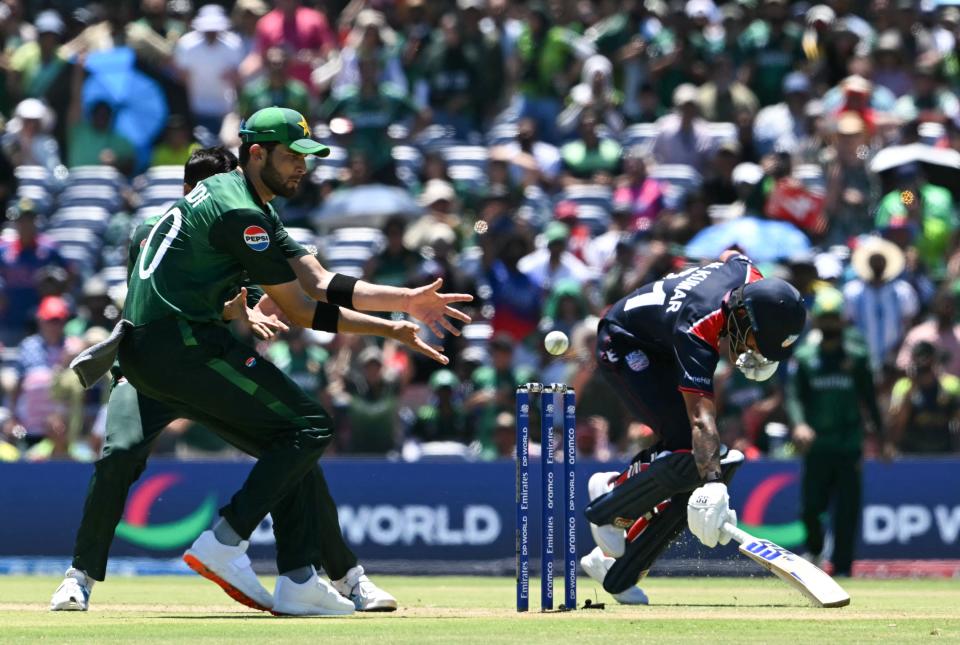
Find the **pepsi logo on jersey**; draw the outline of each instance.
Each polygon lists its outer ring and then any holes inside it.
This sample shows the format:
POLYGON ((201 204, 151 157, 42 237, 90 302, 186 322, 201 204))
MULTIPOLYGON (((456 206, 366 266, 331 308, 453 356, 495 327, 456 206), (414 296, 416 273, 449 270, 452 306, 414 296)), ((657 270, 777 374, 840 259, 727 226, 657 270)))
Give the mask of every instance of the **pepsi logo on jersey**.
POLYGON ((270 244, 270 239, 266 230, 259 226, 252 225, 245 228, 243 234, 245 243, 253 250, 259 252, 266 250, 270 244))

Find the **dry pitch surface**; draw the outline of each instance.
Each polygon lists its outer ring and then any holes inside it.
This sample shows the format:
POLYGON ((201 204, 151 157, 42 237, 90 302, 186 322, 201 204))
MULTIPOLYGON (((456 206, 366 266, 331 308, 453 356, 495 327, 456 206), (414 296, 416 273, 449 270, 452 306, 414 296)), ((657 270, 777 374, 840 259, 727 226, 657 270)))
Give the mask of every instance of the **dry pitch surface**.
MULTIPOLYGON (((580 578, 580 602, 587 598, 606 603, 606 609, 547 614, 535 610, 521 616, 514 612, 514 585, 512 579, 468 577, 376 577, 377 582, 397 596, 402 608, 393 614, 360 614, 344 618, 277 618, 236 605, 213 584, 192 576, 129 578, 113 578, 96 586, 88 613, 47 612, 49 597, 60 580, 41 577, 0 577, 0 642, 61 643, 213 643, 336 642, 437 643, 533 643, 572 644, 622 641, 668 643, 809 643, 918 642, 937 643, 960 642, 960 581, 843 581, 854 601, 846 608, 825 610, 808 607, 804 599, 776 579, 762 575, 755 578, 652 578, 645 585, 653 603, 647 607, 619 607, 591 580, 580 578)), ((539 577, 532 598, 531 609, 538 605, 539 577)))

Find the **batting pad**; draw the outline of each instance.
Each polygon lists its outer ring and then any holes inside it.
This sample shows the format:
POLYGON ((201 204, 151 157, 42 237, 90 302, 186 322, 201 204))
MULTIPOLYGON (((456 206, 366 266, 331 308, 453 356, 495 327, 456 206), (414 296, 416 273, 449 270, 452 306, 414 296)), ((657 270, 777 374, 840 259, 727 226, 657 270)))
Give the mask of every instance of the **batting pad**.
MULTIPOLYGON (((646 529, 635 539, 627 542, 624 554, 614 562, 603 581, 604 590, 613 594, 622 592, 637 584, 640 578, 650 569, 657 558, 682 531, 686 527, 687 515, 687 502, 692 490, 670 497, 671 504, 661 513, 654 515, 646 529)), ((744 462, 744 456, 739 450, 730 450, 720 462, 723 482, 729 484, 738 467, 744 462)), ((692 454, 687 453, 688 458, 693 461, 692 454)))

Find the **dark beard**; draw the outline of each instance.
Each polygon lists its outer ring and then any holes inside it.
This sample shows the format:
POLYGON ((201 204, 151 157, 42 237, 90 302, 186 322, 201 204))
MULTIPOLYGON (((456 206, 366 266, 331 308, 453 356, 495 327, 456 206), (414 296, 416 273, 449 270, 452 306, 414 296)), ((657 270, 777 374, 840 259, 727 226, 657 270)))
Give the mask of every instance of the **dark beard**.
POLYGON ((296 194, 298 186, 290 187, 286 184, 268 157, 267 161, 262 170, 260 177, 266 187, 274 194, 282 197, 289 198, 296 194))

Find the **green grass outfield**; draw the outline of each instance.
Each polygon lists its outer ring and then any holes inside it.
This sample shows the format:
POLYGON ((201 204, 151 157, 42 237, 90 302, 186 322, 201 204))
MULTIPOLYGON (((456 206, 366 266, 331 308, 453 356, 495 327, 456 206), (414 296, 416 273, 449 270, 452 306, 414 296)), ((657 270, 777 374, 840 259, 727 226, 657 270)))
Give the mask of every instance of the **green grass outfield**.
MULTIPOLYGON (((49 597, 60 580, 46 577, 0 577, 0 643, 39 643, 115 642, 138 643, 174 642, 183 645, 230 642, 257 645, 276 642, 347 643, 551 643, 555 645, 610 642, 615 639, 662 643, 720 642, 807 643, 919 642, 938 643, 960 642, 960 581, 937 580, 843 581, 853 600, 849 607, 838 609, 815 609, 776 578, 652 578, 645 585, 653 603, 648 607, 618 607, 592 580, 580 578, 580 602, 588 598, 607 603, 606 609, 548 614, 533 611, 519 616, 514 610, 514 582, 507 578, 453 577, 376 577, 377 582, 397 596, 402 608, 393 614, 363 614, 342 618, 277 618, 236 605, 214 585, 195 576, 172 577, 112 578, 96 586, 89 613, 48 612, 49 597)), ((539 598, 539 578, 531 578, 532 609, 539 598)))

